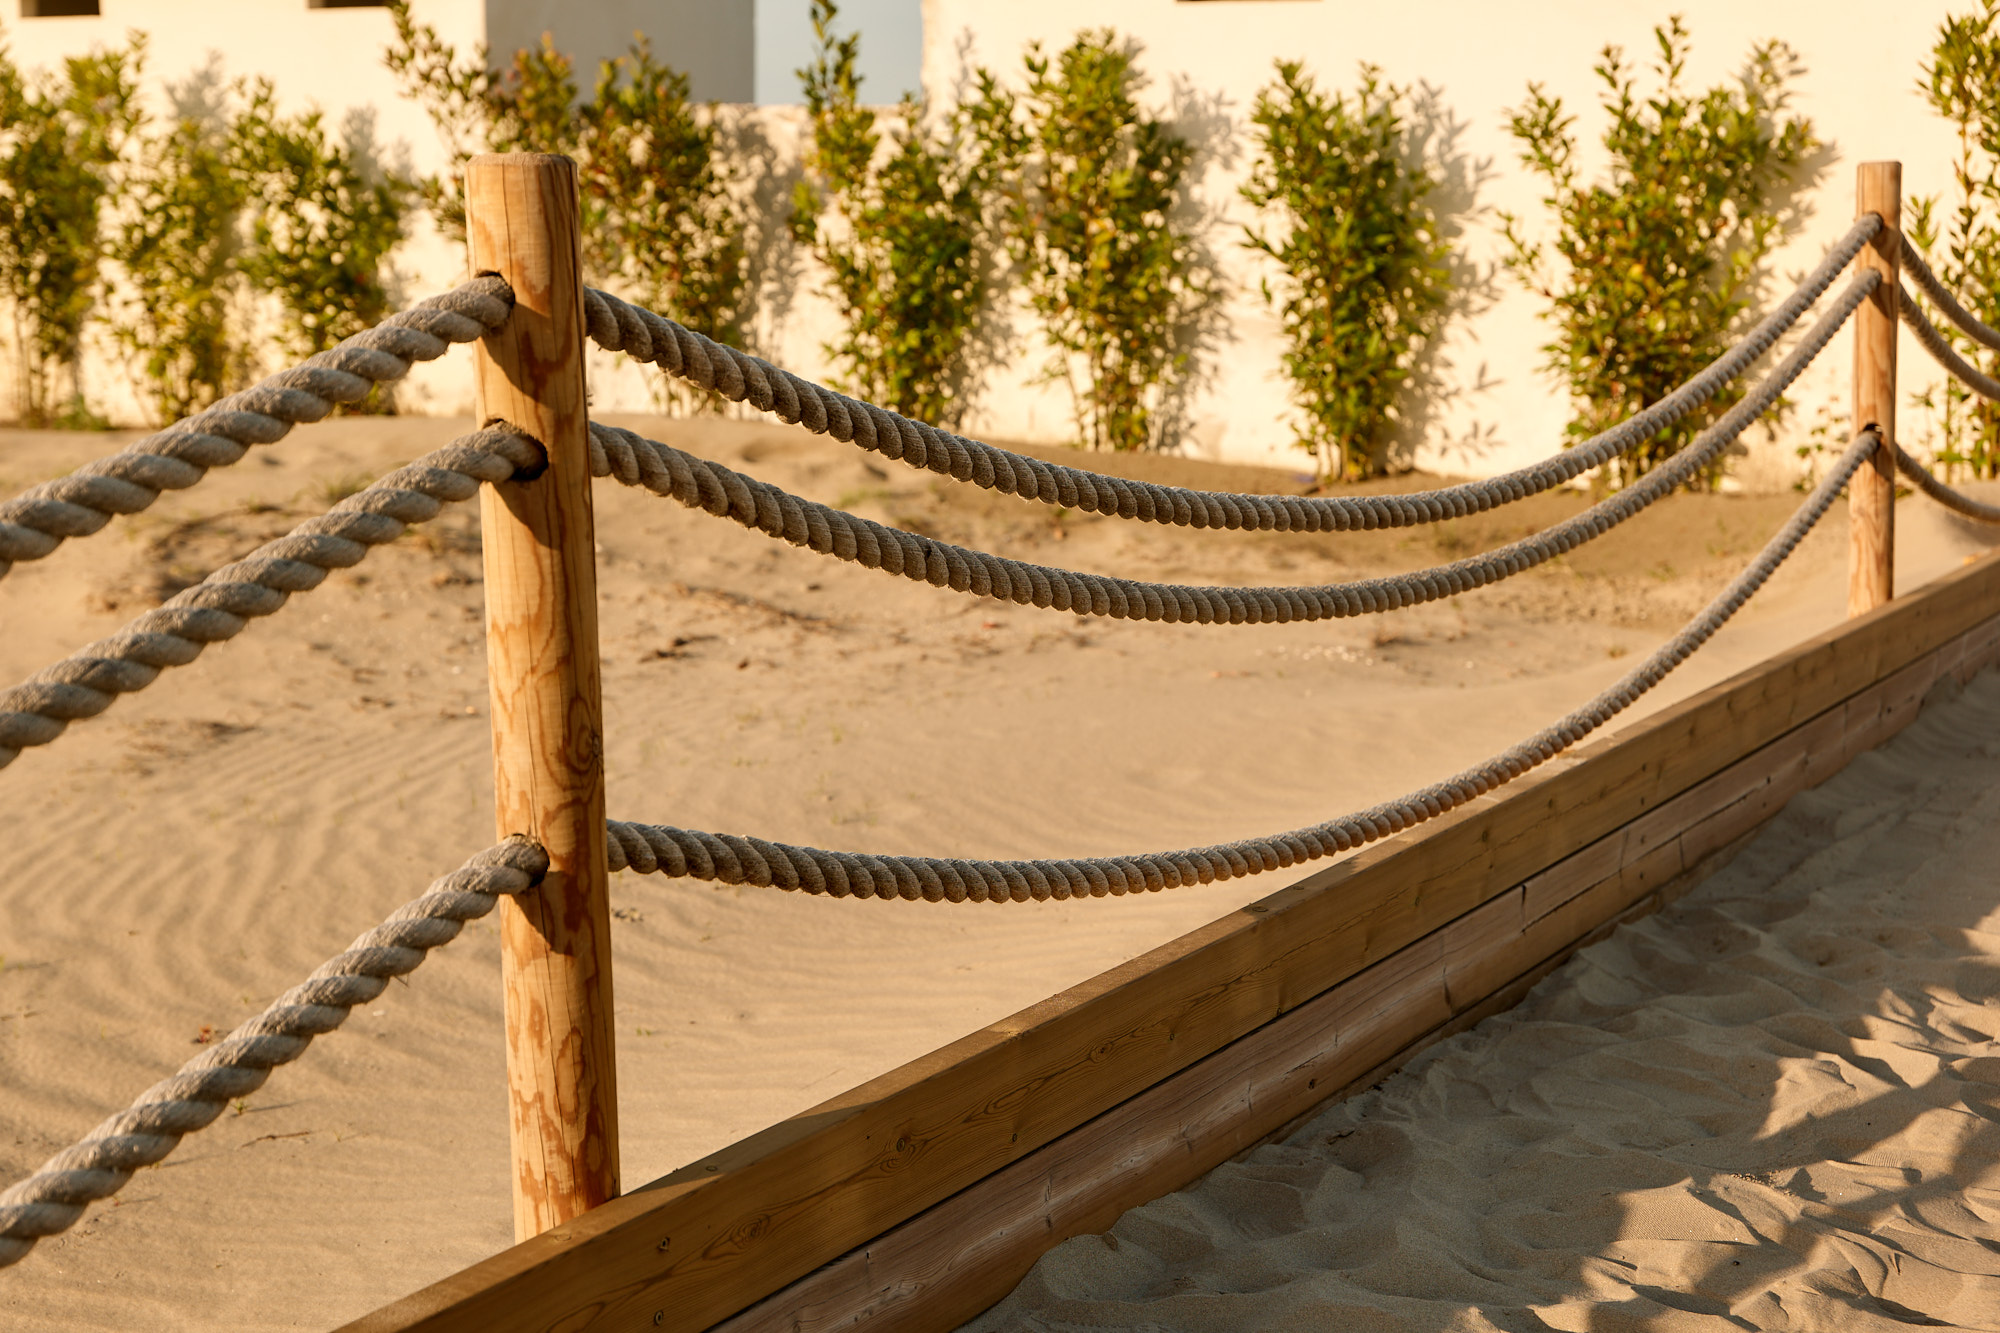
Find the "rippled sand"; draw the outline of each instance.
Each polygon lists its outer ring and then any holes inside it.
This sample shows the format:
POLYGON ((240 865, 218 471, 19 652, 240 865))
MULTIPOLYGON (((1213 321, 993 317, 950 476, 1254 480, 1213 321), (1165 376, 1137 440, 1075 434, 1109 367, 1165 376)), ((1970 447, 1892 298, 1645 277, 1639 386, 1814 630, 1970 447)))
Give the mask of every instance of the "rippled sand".
MULTIPOLYGON (((996 857, 1104 854, 1212 842, 1304 824, 1417 787, 1517 740, 1610 683, 1732 573, 1797 500, 1679 495, 1559 564, 1454 602, 1358 621, 1247 628, 1098 622, 967 598, 833 562, 608 483, 597 490, 610 806, 614 816, 864 851, 996 857)), ((0 774, 0 1180, 19 1178, 493 838, 477 526, 463 505, 0 774)), ((0 1275, 0 1328, 29 1332, 324 1328, 502 1250, 511 1241, 497 939, 483 921, 71 1231, 0 1275)), ((1145 898, 1007 907, 842 902, 625 875, 612 885, 624 1178, 641 1184, 1282 887, 1284 874, 1145 898)), ((1556 494, 1436 529, 1352 534, 1197 532, 1070 514, 972 490, 785 429, 741 422, 631 423, 801 493, 955 541, 1074 568, 1185 582, 1311 583, 1430 564, 1543 526, 1587 501, 1556 494)), ((0 680, 15 681, 327 504, 330 497, 448 440, 467 422, 343 419, 310 428, 0 581, 0 680)), ((1753 607, 1646 703, 1658 707, 1839 620, 1845 544, 1837 513, 1753 607)), ((0 496, 115 447, 98 435, 0 432, 0 496)), ((1907 587, 1983 548, 1914 509, 1897 528, 1907 587)), ((1287 475, 1150 457, 1089 460, 1181 485, 1294 487, 1287 475)))
POLYGON ((1953 700, 1933 699, 1912 729, 1793 803, 1728 868, 1676 905, 1582 952, 1518 1006, 1435 1048, 1402 1073, 1182 1191, 1127 1213, 1107 1235, 1079 1237, 1050 1252, 1010 1298, 968 1327, 968 1333, 1275 1330, 1885 1330, 1918 1326, 2000 1328, 2000 673, 1987 672, 1953 700))

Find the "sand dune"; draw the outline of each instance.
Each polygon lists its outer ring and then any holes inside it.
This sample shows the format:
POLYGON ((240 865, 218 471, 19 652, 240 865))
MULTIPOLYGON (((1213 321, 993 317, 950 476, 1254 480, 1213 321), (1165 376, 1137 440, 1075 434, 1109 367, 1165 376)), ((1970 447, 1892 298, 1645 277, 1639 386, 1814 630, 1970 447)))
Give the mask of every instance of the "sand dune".
POLYGON ((1619 930, 1543 982, 1523 1004, 1424 1054, 1408 1069, 1178 1193, 1129 1212, 1107 1235, 1076 1238, 1048 1254, 1014 1294, 967 1330, 1340 1330, 1885 1330, 1913 1325, 2000 1328, 2000 673, 1987 672, 1954 701, 1933 699, 1912 729, 1793 803, 1727 868, 1670 910, 1619 930))
MULTIPOLYGON (((1239 629, 1093 622, 963 598, 824 560, 649 496, 606 485, 599 498, 612 814, 858 850, 990 856, 1093 854, 1171 847, 1296 826, 1406 790, 1499 749, 1604 686, 1720 585, 1791 508, 1793 498, 1678 497, 1559 565, 1455 602, 1365 621, 1239 629)), ((15 1179, 278 992, 492 836, 476 523, 461 508, 0 775, 0 1177, 15 1179)), ((324 1328, 499 1250, 510 1240, 496 937, 479 925, 74 1231, 0 1276, 0 1326, 23 1330, 324 1328)), ((639 1184, 1280 887, 1279 876, 1137 900, 1003 907, 834 902, 623 876, 613 884, 625 1178, 639 1184)), ((810 496, 1011 556, 1184 582, 1309 582, 1429 564, 1540 527, 1584 502, 1562 494, 1434 530, 1323 536, 1187 532, 1069 514, 973 492, 768 425, 635 423, 810 496)), ((312 428, 0 582, 0 679, 16 681, 370 477, 452 437, 464 422, 347 420, 312 428)), ((1845 538, 1835 522, 1749 612, 1645 706, 1681 696, 1837 620, 1845 538)), ((0 495, 111 448, 103 436, 0 434, 0 495)), ((1899 538, 1906 582, 1959 563, 1979 541, 1911 505, 1899 538)), ((1284 487, 1288 476, 1155 458, 1106 462, 1184 484, 1284 487)))

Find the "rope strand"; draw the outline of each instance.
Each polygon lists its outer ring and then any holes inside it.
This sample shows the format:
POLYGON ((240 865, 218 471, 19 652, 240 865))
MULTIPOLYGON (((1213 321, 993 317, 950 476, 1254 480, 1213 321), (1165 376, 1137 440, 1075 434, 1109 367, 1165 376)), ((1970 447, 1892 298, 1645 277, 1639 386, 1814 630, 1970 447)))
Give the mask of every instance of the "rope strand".
POLYGON ((1858 277, 1785 360, 1714 426, 1636 484, 1547 529, 1486 553, 1422 571, 1338 584, 1268 588, 1171 585, 1070 571, 997 556, 896 529, 791 494, 777 487, 622 429, 591 423, 591 470, 822 554, 944 588, 1022 605, 1111 618, 1203 624, 1269 624, 1348 617, 1407 608, 1484 587, 1547 562, 1603 534, 1696 477, 1779 397, 1880 279, 1871 271, 1858 277))
MULTIPOLYGON (((1901 238, 1902 267, 1950 321, 1969 337, 1992 350, 2000 351, 2000 331, 1995 331, 1969 312, 1943 284, 1905 233, 1901 238)), ((1907 310, 1910 306, 1907 292, 1904 292, 1902 307, 1907 310)))
POLYGON ((1199 491, 1119 478, 1028 458, 847 397, 603 292, 585 290, 588 335, 602 347, 660 367, 733 402, 744 402, 812 431, 981 487, 1063 507, 1125 518, 1195 527, 1318 532, 1400 527, 1468 516, 1557 487, 1644 442, 1712 397, 1782 336, 1820 296, 1882 225, 1873 213, 1858 220, 1793 294, 1730 350, 1682 386, 1626 422, 1546 461, 1499 477, 1404 496, 1294 497, 1199 491))
POLYGON ((1271 837, 1149 855, 1060 860, 1000 861, 865 855, 769 842, 763 839, 620 822, 609 823, 610 869, 755 885, 828 896, 937 901, 1013 902, 1125 895, 1211 882, 1297 865, 1384 838, 1456 808, 1554 758, 1621 713, 1697 650, 1756 592, 1825 513, 1862 460, 1880 446, 1877 435, 1860 436, 1793 516, 1736 579, 1673 638, 1617 683, 1559 721, 1499 755, 1446 780, 1362 812, 1271 837))
POLYGON ((547 853, 518 837, 477 854, 327 962, 253 1018, 139 1096, 127 1109, 105 1120, 75 1144, 49 1158, 34 1174, 0 1193, 0 1268, 20 1262, 40 1239, 65 1231, 79 1220, 88 1204, 113 1196, 142 1168, 167 1158, 183 1137, 212 1123, 229 1103, 262 1087, 274 1067, 297 1059, 316 1037, 340 1027, 354 1007, 379 997, 391 979, 412 972, 432 950, 456 938, 465 923, 487 915, 500 897, 518 894, 540 883, 548 870, 547 853))
POLYGON ((432 519, 444 503, 471 498, 481 482, 500 482, 546 461, 541 446, 509 426, 472 432, 392 473, 312 518, 131 621, 113 636, 88 645, 0 694, 0 768, 6 768, 24 748, 51 744, 71 722, 103 713, 119 695, 146 687, 166 668, 191 663, 206 645, 236 637, 252 619, 276 613, 294 593, 317 588, 331 570, 357 565, 371 548, 397 539, 408 525, 432 519))
POLYGON ((512 292, 500 278, 482 278, 423 302, 189 418, 75 470, 67 476, 37 486, 0 505, 0 578, 16 563, 45 558, 65 540, 98 532, 116 515, 136 513, 150 507, 163 491, 191 488, 211 469, 238 462, 252 445, 272 443, 284 437, 294 424, 320 421, 338 405, 363 400, 376 385, 402 379, 416 362, 437 359, 453 344, 473 341, 501 327, 512 307, 512 292))

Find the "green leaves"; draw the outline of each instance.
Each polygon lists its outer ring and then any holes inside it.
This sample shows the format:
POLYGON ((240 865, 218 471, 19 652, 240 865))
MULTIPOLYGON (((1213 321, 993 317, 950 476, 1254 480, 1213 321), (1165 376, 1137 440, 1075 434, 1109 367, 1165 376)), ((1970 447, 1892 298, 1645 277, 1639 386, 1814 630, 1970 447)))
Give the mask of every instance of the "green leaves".
POLYGON ((1044 374, 1068 384, 1083 441, 1091 448, 1140 449, 1155 445, 1155 406, 1190 369, 1186 330, 1215 297, 1193 230, 1178 217, 1194 152, 1190 144, 1136 104, 1142 83, 1133 48, 1108 29, 1082 32, 1052 60, 1034 43, 1024 57, 1027 82, 1017 125, 1011 110, 982 120, 994 162, 1019 164, 1006 172, 1005 234, 1009 251, 1053 354, 1044 374))
MULTIPOLYGON (((1695 94, 1682 85, 1689 35, 1677 17, 1656 30, 1655 90, 1646 94, 1618 48, 1606 47, 1596 69, 1609 124, 1602 140, 1611 162, 1604 182, 1587 185, 1577 176, 1573 118, 1536 83, 1509 121, 1524 165, 1544 180, 1556 231, 1549 242, 1530 241, 1518 216, 1502 214, 1509 270, 1549 302, 1557 336, 1544 348, 1547 368, 1565 385, 1578 412, 1567 431, 1572 440, 1592 436, 1655 401, 1722 352, 1735 332, 1751 320, 1765 281, 1765 260, 1801 216, 1791 193, 1798 171, 1820 146, 1807 119, 1787 114, 1789 83, 1800 71, 1792 49, 1775 40, 1754 47, 1737 81, 1695 94)), ((1643 448, 1609 465, 1607 482, 1626 486, 1690 440, 1741 395, 1730 389, 1643 448)), ((1722 473, 1720 460, 1705 478, 1711 485, 1722 473)))
POLYGON ((83 332, 103 296, 107 237, 101 220, 118 185, 120 161, 141 119, 137 96, 145 43, 136 35, 128 47, 68 59, 60 76, 24 77, 0 47, 0 288, 12 306, 18 342, 18 409, 25 420, 36 425, 61 420, 83 425, 93 419, 83 396, 79 365, 83 332), (57 373, 66 372, 67 392, 58 404, 57 373))
POLYGON ((1277 81, 1260 91, 1252 114, 1257 149, 1241 196, 1279 224, 1279 231, 1246 227, 1244 244, 1275 259, 1282 270, 1279 293, 1266 284, 1265 299, 1279 305, 1289 346, 1283 361, 1301 417, 1298 445, 1315 455, 1321 474, 1356 479, 1378 473, 1397 403, 1423 349, 1439 332, 1452 296, 1450 250, 1428 201, 1437 181, 1421 161, 1402 116, 1408 92, 1382 83, 1377 69, 1364 65, 1355 95, 1322 94, 1298 61, 1279 61, 1277 81))
POLYGON ((317 110, 290 117, 277 113, 271 83, 261 79, 247 85, 248 104, 232 126, 233 147, 248 206, 250 242, 238 266, 254 288, 277 296, 282 306, 292 349, 303 356, 316 353, 383 320, 392 308, 384 270, 389 255, 403 238, 405 220, 417 192, 416 182, 369 162, 357 144, 332 141, 317 110))
MULTIPOLYGON (((1917 88, 1957 133, 1957 152, 1953 163, 1954 201, 1949 214, 1940 220, 1938 196, 1915 200, 1906 230, 1943 281, 1975 315, 1988 324, 2000 323, 2000 230, 1993 213, 2000 200, 2000 30, 2000 0, 1984 0, 1978 12, 1946 19, 1940 28, 1930 64, 1923 66, 1917 88)), ((1953 378, 1915 398, 1915 405, 1927 411, 1938 434, 1936 461, 1980 478, 2000 477, 2000 407, 1978 396, 1953 378)), ((1941 330, 1956 349, 1987 375, 2000 374, 2000 358, 1940 320, 1941 330)))
POLYGON ((131 357, 143 393, 152 399, 155 418, 164 424, 206 406, 245 378, 245 347, 232 333, 231 306, 240 241, 237 223, 248 194, 246 178, 235 167, 225 114, 220 105, 184 112, 157 131, 148 126, 138 137, 124 182, 118 241, 125 296, 113 332, 131 357))
POLYGON ((415 22, 405 1, 390 5, 397 39, 384 58, 407 94, 427 110, 452 162, 448 174, 420 182, 425 202, 447 236, 464 237, 463 169, 474 153, 527 151, 569 154, 579 162, 585 266, 592 280, 630 285, 640 301, 711 337, 732 342, 741 340, 749 290, 746 229, 733 195, 729 158, 720 148, 714 110, 691 102, 687 76, 658 62, 643 38, 624 57, 602 63, 590 100, 579 101, 570 58, 555 49, 546 34, 538 47, 518 50, 504 68, 492 66, 483 46, 464 59, 430 27, 415 22))
POLYGON ((858 36, 833 37, 837 6, 830 0, 815 0, 812 11, 817 44, 813 62, 800 72, 812 133, 789 219, 795 240, 809 247, 828 271, 830 292, 842 314, 842 332, 826 349, 844 368, 848 390, 913 418, 954 428, 963 418, 971 349, 987 306, 984 275, 992 251, 985 217, 1010 109, 989 76, 981 76, 979 97, 934 124, 922 100, 906 96, 885 139, 874 110, 859 104, 858 36))
POLYGON ((594 229, 586 222, 586 241, 600 270, 626 281, 644 302, 709 337, 728 342, 741 340, 749 272, 744 225, 729 191, 731 182, 713 118, 690 100, 688 76, 656 62, 643 39, 623 58, 602 64, 592 100, 578 109, 578 146, 584 192, 596 220, 594 229))

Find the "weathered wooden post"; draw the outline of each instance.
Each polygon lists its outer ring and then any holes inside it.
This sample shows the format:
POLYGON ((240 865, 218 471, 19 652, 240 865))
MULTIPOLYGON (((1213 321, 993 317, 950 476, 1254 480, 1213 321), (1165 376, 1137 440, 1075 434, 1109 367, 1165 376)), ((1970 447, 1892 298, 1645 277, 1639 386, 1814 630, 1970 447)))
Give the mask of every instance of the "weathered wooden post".
POLYGON ((1874 212, 1886 225, 1856 259, 1857 267, 1877 269, 1884 280, 1854 315, 1853 421, 1857 432, 1873 425, 1883 442, 1870 460, 1863 463, 1849 484, 1850 554, 1848 614, 1855 617, 1889 601, 1893 595, 1896 376, 1900 231, 1900 162, 1868 162, 1858 168, 1856 217, 1874 212))
POLYGON ((501 905, 515 1231, 518 1240, 542 1233, 618 1195, 619 1175, 594 528, 587 446, 577 173, 568 157, 495 153, 472 158, 466 176, 467 228, 472 272, 498 274, 512 284, 516 306, 503 330, 482 340, 477 353, 478 410, 482 421, 514 424, 545 445, 549 466, 539 477, 487 488, 481 495, 497 832, 529 834, 548 850, 552 868, 537 892, 501 905))

